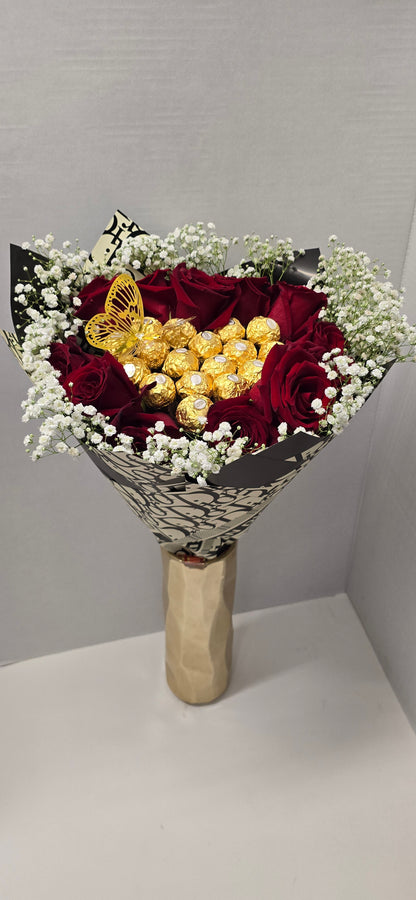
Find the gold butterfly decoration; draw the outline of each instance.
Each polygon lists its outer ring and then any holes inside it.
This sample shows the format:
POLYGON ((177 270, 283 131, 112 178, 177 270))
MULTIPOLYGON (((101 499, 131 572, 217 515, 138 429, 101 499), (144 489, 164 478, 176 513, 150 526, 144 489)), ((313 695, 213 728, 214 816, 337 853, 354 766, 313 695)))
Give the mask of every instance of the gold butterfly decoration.
POLYGON ((88 341, 92 346, 108 351, 118 359, 122 358, 127 354, 133 354, 139 343, 143 328, 144 316, 143 301, 139 290, 133 278, 128 274, 122 274, 117 276, 111 285, 105 301, 105 312, 94 316, 85 324, 85 334, 88 341))

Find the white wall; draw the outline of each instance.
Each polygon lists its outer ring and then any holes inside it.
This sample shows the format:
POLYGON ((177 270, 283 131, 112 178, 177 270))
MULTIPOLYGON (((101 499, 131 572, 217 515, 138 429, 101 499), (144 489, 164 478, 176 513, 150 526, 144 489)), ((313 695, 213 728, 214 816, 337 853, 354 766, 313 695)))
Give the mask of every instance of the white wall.
MULTIPOLYGON (((108 3, 15 0, 2 14, 2 132, 0 276, 3 284, 1 326, 10 327, 8 304, 8 244, 53 231, 59 240, 79 238, 83 247, 91 247, 117 206, 148 229, 162 232, 186 221, 213 220, 221 231, 242 234, 250 230, 291 235, 298 246, 324 245, 332 232, 383 259, 400 279, 415 195, 414 49, 416 25, 412 0, 299 2, 230 0, 108 3)), ((0 352, 2 407, 2 568, 0 660, 17 659, 158 628, 162 626, 159 554, 155 541, 88 460, 50 459, 31 464, 21 445, 20 405, 28 383, 5 347, 0 352)), ((241 541, 237 609, 241 610, 343 591, 377 398, 373 397, 342 436, 328 448, 289 486, 241 541)))
MULTIPOLYGON (((382 390, 372 440, 361 510, 357 525, 351 569, 348 582, 349 593, 384 668, 410 719, 416 726, 416 480, 415 471, 416 449, 416 366, 396 366, 382 390)), ((415 215, 404 271, 403 281, 408 287, 407 313, 412 322, 416 320, 416 219, 415 215)))

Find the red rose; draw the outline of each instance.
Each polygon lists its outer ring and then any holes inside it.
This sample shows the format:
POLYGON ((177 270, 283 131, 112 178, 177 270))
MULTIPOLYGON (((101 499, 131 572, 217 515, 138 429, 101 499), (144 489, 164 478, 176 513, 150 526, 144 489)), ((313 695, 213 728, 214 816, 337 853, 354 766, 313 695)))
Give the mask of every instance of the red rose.
POLYGON ((280 327, 282 341, 292 341, 297 339, 306 323, 319 309, 326 306, 327 299, 323 293, 316 292, 304 286, 293 285, 282 282, 274 286, 279 288, 278 296, 273 301, 268 312, 268 316, 276 320, 280 327))
POLYGON ((49 361, 53 368, 60 372, 60 381, 65 378, 69 373, 86 364, 91 360, 91 356, 83 351, 78 344, 75 336, 71 335, 65 342, 55 342, 50 345, 50 354, 49 361))
POLYGON ((112 416, 132 399, 137 398, 137 390, 126 374, 123 367, 110 353, 106 352, 102 357, 90 357, 91 361, 68 374, 62 383, 68 396, 74 404, 79 403, 86 405, 94 405, 98 411, 105 415, 112 416))
POLYGON ((206 430, 215 431, 220 423, 226 421, 230 423, 235 437, 248 437, 249 439, 245 446, 246 450, 263 445, 267 445, 277 439, 277 431, 270 424, 262 413, 254 404, 249 395, 243 395, 239 397, 219 401, 213 404, 208 411, 206 430))
POLYGON ((271 285, 269 279, 264 277, 239 278, 237 287, 238 301, 234 309, 234 316, 246 327, 250 320, 257 316, 268 316, 270 307, 278 291, 278 285, 271 285))
POLYGON ((109 280, 101 276, 95 278, 79 292, 79 299, 82 301, 81 306, 76 308, 76 316, 86 321, 92 318, 93 316, 104 312, 105 301, 110 287, 115 278, 109 280))
POLYGON ((173 271, 171 277, 171 283, 176 295, 176 317, 185 318, 190 318, 197 331, 219 328, 228 323, 238 299, 237 289, 238 279, 219 275, 211 276, 195 268, 188 269, 182 262, 173 271))
POLYGON ((301 333, 297 342, 298 346, 302 346, 306 350, 313 355, 316 361, 320 361, 324 353, 329 352, 338 347, 342 352, 345 344, 345 339, 343 334, 335 324, 314 317, 307 322, 304 328, 304 333, 301 333))
POLYGON ((167 270, 158 270, 153 273, 136 282, 142 296, 145 314, 156 318, 163 323, 167 321, 170 315, 175 316, 176 300, 175 293, 171 285, 166 279, 167 270))
POLYGON ((146 439, 149 435, 149 428, 153 427, 157 421, 163 421, 165 425, 165 433, 174 438, 180 438, 181 434, 176 422, 168 415, 162 412, 153 413, 143 412, 140 398, 136 398, 120 409, 112 419, 111 424, 115 426, 118 433, 122 432, 133 437, 133 448, 138 451, 146 450, 146 439))
POLYGON ((312 401, 319 398, 324 408, 328 405, 329 401, 325 394, 325 389, 331 386, 324 369, 318 365, 313 356, 301 347, 290 345, 286 347, 278 345, 272 348, 265 361, 260 382, 251 390, 251 395, 256 404, 268 419, 277 424, 282 421, 287 423, 291 431, 301 426, 307 429, 316 429, 323 414, 318 414, 311 405, 312 401))

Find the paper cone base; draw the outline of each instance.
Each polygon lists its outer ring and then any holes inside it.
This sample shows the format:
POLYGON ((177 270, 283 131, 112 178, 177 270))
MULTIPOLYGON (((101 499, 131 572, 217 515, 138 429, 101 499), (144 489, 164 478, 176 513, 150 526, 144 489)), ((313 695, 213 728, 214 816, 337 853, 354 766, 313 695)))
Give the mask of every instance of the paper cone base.
POLYGON ((163 595, 165 615, 166 650, 166 676, 169 687, 178 698, 190 704, 202 704, 211 702, 223 694, 229 683, 232 656, 233 625, 232 620, 236 573, 236 542, 224 554, 200 568, 186 563, 162 549, 163 573, 163 595))

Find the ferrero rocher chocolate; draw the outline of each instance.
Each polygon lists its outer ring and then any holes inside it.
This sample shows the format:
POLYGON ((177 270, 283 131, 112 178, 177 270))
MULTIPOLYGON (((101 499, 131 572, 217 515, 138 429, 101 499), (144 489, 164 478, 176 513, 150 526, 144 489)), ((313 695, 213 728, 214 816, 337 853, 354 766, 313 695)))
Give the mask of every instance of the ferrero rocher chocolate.
POLYGON ((246 392, 249 388, 248 383, 238 375, 230 373, 217 376, 214 381, 213 386, 213 396, 214 400, 231 399, 229 398, 237 397, 246 392))
POLYGON ((199 367, 198 357, 190 349, 181 347, 181 348, 175 349, 168 353, 163 366, 163 372, 175 379, 180 378, 188 371, 197 371, 199 367))
POLYGON ((199 431, 205 426, 208 409, 213 404, 207 397, 199 396, 188 396, 181 400, 176 409, 176 421, 185 429, 191 431, 199 431))
POLYGON ((223 343, 224 343, 230 340, 234 340, 243 339, 245 336, 245 329, 243 325, 235 318, 231 318, 228 323, 228 324, 217 330, 218 334, 223 343))
POLYGON ((246 340, 232 340, 225 344, 224 349, 224 355, 233 360, 239 365, 248 360, 256 358, 257 352, 253 342, 246 340))
POLYGON ((176 398, 176 391, 175 384, 170 377, 162 373, 152 373, 146 375, 140 385, 141 389, 147 385, 154 384, 145 394, 143 398, 147 406, 158 409, 168 405, 176 398))
POLYGON ((265 342, 260 345, 258 355, 258 359, 264 362, 268 354, 272 348, 277 344, 283 344, 279 341, 274 340, 265 342))
POLYGON ((140 384, 146 375, 150 374, 150 370, 143 360, 137 357, 129 356, 124 359, 122 364, 127 375, 132 380, 134 384, 140 384))
POLYGON ((257 316, 250 321, 247 326, 247 339, 255 343, 260 344, 270 340, 278 341, 280 337, 280 328, 278 324, 274 319, 261 316, 257 316))
POLYGON ((213 380, 212 376, 205 372, 192 372, 188 371, 176 383, 176 389, 179 397, 183 398, 190 395, 202 395, 209 396, 212 390, 213 380))
POLYGON ((172 318, 163 325, 163 339, 167 341, 171 348, 178 348, 187 347, 190 341, 196 334, 196 330, 190 321, 182 318, 172 318))
POLYGON ((149 340, 142 340, 139 345, 138 354, 151 369, 157 369, 161 367, 169 351, 169 346, 166 341, 159 339, 151 339, 149 340))
POLYGON ((246 381, 250 388, 252 386, 260 379, 263 366, 263 362, 258 359, 254 359, 246 362, 241 365, 238 369, 238 374, 242 379, 246 381))
POLYGON ((206 359, 221 353, 222 347, 222 342, 218 335, 211 331, 203 331, 194 336, 189 343, 189 348, 201 358, 206 359))
POLYGON ((215 357, 211 357, 204 361, 200 371, 209 374, 214 378, 219 374, 236 373, 237 366, 236 362, 227 358, 224 354, 217 354, 215 357))
POLYGON ((146 316, 143 321, 143 327, 141 333, 141 337, 147 340, 152 339, 158 338, 162 335, 163 325, 155 317, 146 316))

